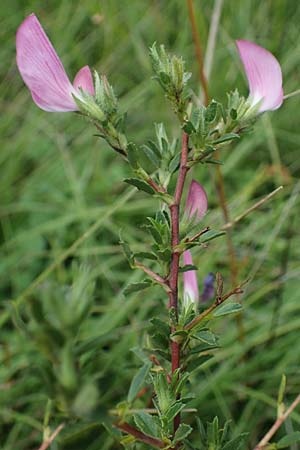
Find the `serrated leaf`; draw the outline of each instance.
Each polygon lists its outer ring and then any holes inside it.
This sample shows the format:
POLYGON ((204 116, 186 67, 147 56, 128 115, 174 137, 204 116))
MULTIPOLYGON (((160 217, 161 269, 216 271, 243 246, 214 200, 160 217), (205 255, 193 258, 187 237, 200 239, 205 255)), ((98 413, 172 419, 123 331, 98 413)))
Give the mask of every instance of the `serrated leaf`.
POLYGON ((138 429, 147 435, 151 436, 158 437, 158 428, 157 419, 146 412, 141 411, 136 413, 135 413, 133 417, 135 423, 138 429))
POLYGON ((184 407, 185 405, 181 402, 178 401, 169 407, 165 413, 165 416, 168 422, 170 423, 179 413, 184 407))
POLYGON ((151 286, 152 284, 153 283, 149 280, 150 281, 137 282, 129 284, 124 290, 124 295, 126 295, 143 290, 151 286))
POLYGON ((174 436, 173 443, 175 444, 182 441, 184 439, 193 431, 192 427, 186 424, 180 424, 174 436))
POLYGON ((215 312, 213 314, 214 317, 218 317, 234 313, 238 312, 242 310, 242 305, 239 303, 234 302, 230 302, 225 304, 224 304, 217 308, 215 312))
POLYGON ((146 362, 139 370, 133 378, 130 386, 128 394, 127 399, 129 403, 133 402, 143 385, 152 365, 151 362, 146 362))
POLYGON ((163 373, 158 373, 153 378, 153 383, 155 392, 157 396, 158 403, 160 410, 163 414, 168 410, 170 402, 170 397, 169 386, 166 377, 167 376, 163 373))
POLYGON ((155 192, 153 188, 148 184, 144 181, 140 179, 136 178, 128 178, 123 181, 135 187, 139 190, 143 191, 151 195, 155 194, 155 192))
POLYGON ((300 442, 300 432, 298 431, 294 432, 292 432, 292 433, 286 436, 279 440, 279 441, 277 444, 277 448, 279 449, 288 447, 295 443, 300 442))

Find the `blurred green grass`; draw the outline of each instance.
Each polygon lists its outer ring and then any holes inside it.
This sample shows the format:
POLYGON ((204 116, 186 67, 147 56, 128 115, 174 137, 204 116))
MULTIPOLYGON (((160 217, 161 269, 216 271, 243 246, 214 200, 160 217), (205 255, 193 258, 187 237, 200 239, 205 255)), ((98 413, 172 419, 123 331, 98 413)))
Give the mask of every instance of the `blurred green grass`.
MULTIPOLYGON (((35 106, 17 71, 15 63, 15 32, 24 17, 34 10, 58 51, 71 79, 82 65, 88 64, 108 76, 120 97, 122 109, 128 110, 128 134, 140 144, 154 135, 154 122, 165 121, 169 134, 179 136, 178 126, 152 76, 147 49, 155 40, 185 58, 189 72, 193 72, 192 87, 198 91, 197 66, 185 2, 181 0, 81 1, 62 0, 40 1, 5 0, 1 5, 0 52, 1 153, 0 208, 1 232, 0 287, 1 296, 0 441, 3 450, 27 450, 37 447, 42 439, 43 419, 47 402, 47 389, 39 372, 45 357, 12 323, 8 301, 17 299, 23 305, 43 297, 47 283, 62 285, 70 282, 71 261, 88 261, 96 288, 93 313, 79 333, 79 340, 99 338, 99 348, 89 373, 97 387, 96 405, 88 417, 67 425, 56 449, 106 450, 120 448, 115 440, 98 424, 108 420, 108 410, 125 397, 131 377, 139 362, 129 350, 141 342, 143 330, 154 311, 164 317, 165 300, 159 291, 149 291, 146 302, 144 293, 124 298, 122 288, 131 281, 142 279, 142 274, 130 272, 118 244, 120 228, 135 248, 142 249, 147 238, 142 228, 136 226, 144 216, 155 211, 154 202, 122 184, 129 170, 94 134, 92 127, 73 114, 47 114, 35 106), (96 222, 97 227, 87 240, 81 238, 96 222), (80 435, 77 428, 89 423, 80 435), (40 284, 34 282, 46 270, 40 284)), ((299 300, 300 253, 299 238, 299 96, 285 102, 280 110, 261 118, 252 135, 224 151, 224 175, 231 213, 233 218, 281 183, 284 191, 236 227, 233 236, 239 259, 241 279, 255 275, 242 299, 245 306, 244 318, 246 337, 244 343, 238 342, 235 321, 221 320, 215 329, 221 336, 222 349, 193 378, 193 390, 198 393, 193 404, 208 421, 218 414, 221 420, 232 419, 237 431, 250 431, 249 448, 254 445, 276 416, 276 396, 282 372, 288 377, 288 402, 299 392, 300 305, 299 300)), ((251 39, 273 51, 282 63, 285 93, 291 92, 300 86, 300 4, 295 0, 228 0, 224 2, 209 88, 211 96, 224 102, 227 91, 238 87, 246 96, 247 90, 234 42, 236 38, 251 39)), ((219 239, 195 255, 200 280, 210 271, 220 270, 229 288, 226 239, 219 239)), ((204 222, 218 228, 223 222, 213 183, 213 172, 200 168, 192 175, 207 188, 210 210, 204 222)), ((202 44, 206 43, 214 1, 194 1, 202 44)), ((287 430, 299 428, 300 414, 295 412, 286 424, 287 430)), ((59 414, 49 421, 53 427, 62 420, 59 414)))

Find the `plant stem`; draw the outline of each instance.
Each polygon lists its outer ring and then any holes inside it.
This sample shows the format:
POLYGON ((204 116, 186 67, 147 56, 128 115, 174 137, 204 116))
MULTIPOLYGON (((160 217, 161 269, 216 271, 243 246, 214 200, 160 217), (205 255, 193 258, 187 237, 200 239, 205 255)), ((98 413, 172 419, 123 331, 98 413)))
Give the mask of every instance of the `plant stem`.
POLYGON ((48 449, 55 439, 62 429, 64 428, 65 424, 63 423, 57 427, 47 440, 45 440, 39 448, 39 450, 44 450, 48 449))
POLYGON ((214 303, 208 308, 200 314, 200 315, 196 317, 189 323, 183 328, 187 331, 188 331, 195 327, 197 325, 215 309, 219 306, 230 297, 234 295, 240 294, 243 292, 241 288, 242 286, 241 284, 223 296, 221 297, 217 297, 214 303))
MULTIPOLYGON (((171 222, 171 243, 172 251, 170 271, 169 284, 171 292, 169 294, 169 307, 174 309, 176 320, 178 319, 178 278, 180 254, 176 249, 180 241, 179 230, 179 222, 180 204, 185 180, 188 169, 187 165, 188 153, 188 135, 183 132, 182 142, 181 160, 174 198, 174 203, 170 206, 171 222)), ((171 356, 172 374, 180 367, 180 346, 177 342, 171 341, 171 356)), ((180 415, 178 414, 174 420, 174 433, 175 433, 180 423, 180 415)), ((172 332, 175 331, 174 326, 172 328, 172 332)))
POLYGON ((270 440, 276 432, 285 421, 300 402, 300 393, 295 399, 290 406, 285 412, 284 414, 277 418, 277 419, 273 425, 257 445, 254 449, 255 450, 263 450, 269 442, 270 440))
POLYGON ((143 442, 152 446, 152 447, 159 448, 164 448, 165 446, 164 442, 156 438, 147 435, 137 429, 129 424, 125 422, 121 422, 123 423, 115 423, 114 426, 119 429, 132 436, 137 440, 141 442, 143 442))
POLYGON ((187 3, 189 14, 193 38, 199 70, 200 81, 202 86, 204 98, 204 103, 207 105, 209 102, 208 86, 204 71, 203 56, 196 22, 193 0, 187 0, 187 3))

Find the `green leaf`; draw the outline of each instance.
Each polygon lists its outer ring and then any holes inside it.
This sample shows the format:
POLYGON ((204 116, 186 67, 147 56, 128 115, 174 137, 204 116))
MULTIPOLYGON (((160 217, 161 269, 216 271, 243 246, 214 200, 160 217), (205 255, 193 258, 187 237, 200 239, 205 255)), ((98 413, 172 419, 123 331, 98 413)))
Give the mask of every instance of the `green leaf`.
POLYGON ((151 286, 152 284, 153 283, 149 280, 146 280, 142 282, 137 282, 129 284, 124 290, 124 295, 126 295, 143 290, 151 286))
POLYGON ((122 247, 124 254, 127 259, 129 263, 132 268, 134 267, 134 255, 130 248, 129 244, 122 239, 121 233, 120 232, 119 243, 122 247))
POLYGON ((209 123, 214 121, 216 116, 217 111, 218 103, 213 100, 209 105, 206 110, 205 113, 205 121, 209 123))
POLYGON ((183 129, 188 135, 194 134, 192 133, 196 133, 196 130, 192 122, 190 121, 188 121, 184 124, 183 129))
POLYGON ((158 158, 157 154, 153 152, 153 151, 150 147, 146 146, 144 146, 143 149, 143 151, 147 158, 153 165, 156 169, 160 166, 160 158, 158 158))
POLYGON ((226 134, 217 139, 212 142, 213 145, 220 144, 225 142, 230 141, 234 139, 238 139, 241 137, 238 134, 234 133, 229 133, 227 134, 226 134))
POLYGON ((235 109, 231 109, 230 112, 230 117, 234 120, 238 119, 237 118, 237 110, 235 109))
POLYGON ((187 369, 191 372, 197 369, 213 357, 213 355, 201 355, 200 357, 191 359, 188 363, 187 365, 187 369))
POLYGON ((155 392, 157 396, 158 403, 160 410, 163 414, 168 410, 170 403, 170 397, 169 386, 167 382, 166 375, 163 373, 158 373, 153 378, 153 383, 155 392))
POLYGON ((178 168, 179 167, 181 154, 179 153, 172 158, 169 164, 169 171, 172 173, 174 173, 178 168))
POLYGON ((165 413, 165 416, 168 422, 170 423, 184 407, 185 405, 181 402, 178 401, 169 407, 165 413))
POLYGON ((138 252, 134 254, 135 258, 147 259, 155 261, 157 260, 157 256, 153 253, 149 252, 138 252))
POLYGON ((126 148, 127 153, 127 157, 130 164, 134 169, 137 169, 139 167, 138 160, 139 156, 139 152, 137 146, 133 143, 129 142, 126 148))
POLYGON ((280 406, 282 404, 285 391, 286 385, 286 376, 284 373, 282 376, 280 385, 278 395, 277 405, 280 406))
POLYGON ((193 431, 192 427, 186 424, 180 424, 174 436, 173 443, 181 442, 184 439, 193 431))
POLYGON ((210 345, 210 346, 214 346, 217 345, 217 337, 212 332, 204 330, 203 330, 194 334, 193 337, 194 338, 199 340, 210 345))
POLYGON ((130 386, 127 398, 128 402, 131 403, 133 402, 140 390, 149 372, 152 365, 150 361, 149 361, 142 366, 133 378, 130 386))
POLYGON ((197 345, 191 348, 190 353, 191 355, 200 353, 205 352, 208 350, 213 350, 220 347, 217 343, 213 345, 207 343, 203 343, 198 345, 197 345))
POLYGON ((292 432, 292 433, 286 436, 279 440, 279 441, 277 444, 277 448, 279 449, 288 447, 295 443, 300 442, 300 432, 298 431, 294 432, 292 432))
POLYGON ((224 447, 222 447, 222 450, 244 450, 245 448, 245 441, 248 436, 248 433, 244 433, 239 436, 233 439, 226 443, 224 447))
POLYGON ((137 189, 145 192, 152 195, 156 193, 155 192, 153 188, 148 184, 144 181, 140 179, 136 178, 128 178, 123 180, 125 182, 137 188, 137 189))
POLYGON ((170 332, 170 329, 169 324, 163 321, 158 318, 154 317, 155 318, 150 319, 151 324, 153 325, 153 329, 158 332, 165 336, 169 336, 170 332))
POLYGON ((135 423, 138 429, 147 435, 151 436, 158 437, 158 429, 157 418, 156 418, 145 412, 142 411, 135 413, 133 417, 135 423))
POLYGON ((210 164, 220 165, 224 165, 224 163, 220 160, 215 159, 211 158, 210 159, 206 159, 205 162, 205 163, 210 164))
POLYGON ((234 302, 230 302, 220 306, 214 313, 213 315, 214 317, 218 317, 234 313, 238 312, 242 310, 242 305, 239 303, 234 302))
POLYGON ((217 231, 211 230, 206 233, 205 234, 201 239, 201 243, 204 243, 210 241, 226 234, 224 231, 217 231))

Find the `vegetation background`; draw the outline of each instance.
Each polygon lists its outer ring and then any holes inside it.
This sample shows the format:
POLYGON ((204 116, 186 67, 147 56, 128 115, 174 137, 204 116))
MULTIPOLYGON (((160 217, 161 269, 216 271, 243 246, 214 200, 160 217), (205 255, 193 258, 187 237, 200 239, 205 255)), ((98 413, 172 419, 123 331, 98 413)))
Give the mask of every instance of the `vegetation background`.
MULTIPOLYGON (((128 134, 139 144, 154 136, 154 122, 164 122, 171 137, 179 137, 177 123, 152 75, 147 49, 155 40, 185 58, 195 92, 199 89, 198 70, 186 3, 182 0, 79 1, 75 0, 2 0, 0 34, 1 170, 0 187, 1 197, 0 322, 1 326, 0 369, 0 449, 5 450, 31 450, 39 447, 48 422, 52 430, 63 421, 66 425, 51 450, 105 450, 122 448, 102 424, 112 422, 107 412, 126 397, 131 378, 140 362, 131 349, 141 343, 148 318, 154 314, 165 317, 165 298, 155 289, 125 297, 122 290, 128 283, 142 279, 142 274, 130 270, 118 244, 120 228, 135 249, 143 250, 148 237, 139 224, 141 218, 155 211, 154 201, 122 183, 129 170, 104 142, 93 136, 93 128, 74 114, 52 114, 41 111, 34 104, 18 73, 15 62, 15 31, 27 14, 35 12, 49 35, 71 78, 82 65, 88 64, 108 76, 121 100, 122 109, 128 110, 128 134), (88 266, 79 276, 76 264, 88 266), (77 279, 72 291, 65 288, 77 279), (52 406, 48 398, 54 398, 58 405, 52 406), (92 283, 96 288, 91 298, 92 283)), ((279 185, 285 185, 282 192, 234 228, 233 238, 239 261, 239 280, 254 277, 243 296, 245 339, 240 343, 235 320, 223 318, 216 326, 222 347, 193 376, 191 389, 197 394, 192 404, 205 422, 218 415, 221 423, 231 418, 234 433, 249 432, 250 450, 276 418, 276 397, 282 374, 287 376, 286 402, 290 403, 300 389, 300 284, 299 203, 300 97, 294 97, 284 103, 280 110, 260 117, 253 134, 223 151, 225 185, 233 218, 279 185)), ((300 3, 295 0, 224 0, 209 86, 210 95, 223 102, 227 92, 237 87, 247 96, 247 88, 234 42, 238 38, 250 39, 271 50, 282 64, 285 93, 300 88, 300 3)), ((205 250, 194 252, 200 280, 210 271, 222 273, 226 287, 230 286, 226 240, 220 237, 205 250)), ((192 174, 208 191, 209 211, 204 222, 218 228, 224 223, 216 195, 213 166, 211 171, 199 168, 192 174)), ((206 45, 214 1, 194 0, 201 44, 206 45)), ((300 410, 295 411, 277 435, 300 429, 300 410)))

